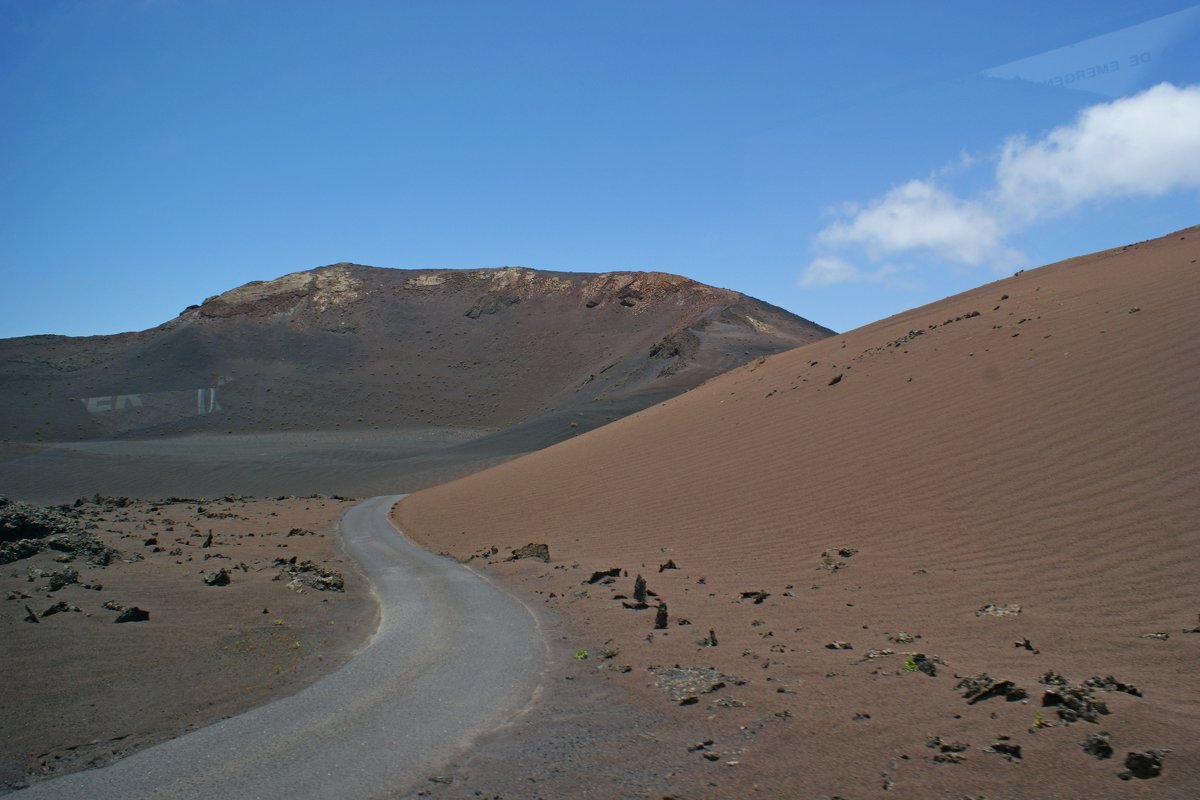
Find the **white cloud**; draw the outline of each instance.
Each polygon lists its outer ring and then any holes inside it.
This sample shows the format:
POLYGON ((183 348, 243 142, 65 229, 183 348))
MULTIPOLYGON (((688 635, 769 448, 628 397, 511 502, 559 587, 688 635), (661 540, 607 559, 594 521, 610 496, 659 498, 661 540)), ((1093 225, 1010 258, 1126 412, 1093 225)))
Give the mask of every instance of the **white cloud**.
POLYGON ((830 257, 826 256, 813 259, 801 275, 800 286, 823 286, 844 283, 862 281, 862 272, 845 260, 837 257, 830 257))
POLYGON ((894 276, 900 271, 892 265, 884 265, 872 271, 864 271, 844 259, 834 256, 822 256, 813 259, 805 269, 800 278, 799 285, 803 287, 824 286, 846 283, 881 282, 894 276))
MULTIPOLYGON (((1200 189, 1200 86, 1178 87, 1166 82, 1133 96, 1085 108, 1073 123, 1058 127, 1032 143, 1024 136, 1009 137, 996 159, 993 184, 973 198, 963 198, 931 179, 914 179, 863 205, 846 204, 833 210, 839 218, 816 235, 814 245, 817 255, 801 275, 801 286, 819 286, 879 279, 896 270, 890 266, 874 270, 853 266, 845 254, 849 250, 878 266, 897 255, 918 254, 950 265, 1007 269, 1022 261, 1022 255, 1005 242, 1007 237, 1047 217, 1066 213, 1084 204, 1105 199, 1162 195, 1174 191, 1200 189)), ((973 164, 970 155, 960 154, 958 160, 935 173, 942 177, 973 164)))
POLYGON ((824 245, 863 245, 874 258, 886 254, 922 249, 930 250, 958 262, 973 265, 980 263, 998 244, 1001 237, 1001 226, 988 210, 978 203, 963 200, 927 181, 913 180, 898 187, 854 214, 850 220, 836 222, 819 233, 818 242, 824 245))
POLYGON ((1166 82, 1136 95, 1085 109, 1073 124, 1056 128, 1037 142, 1030 143, 1022 137, 1011 137, 1005 144, 996 171, 996 202, 1017 220, 1026 221, 1041 214, 1062 214, 1084 203, 1109 197, 1156 196, 1182 189, 1200 188, 1200 85, 1180 88, 1166 82))

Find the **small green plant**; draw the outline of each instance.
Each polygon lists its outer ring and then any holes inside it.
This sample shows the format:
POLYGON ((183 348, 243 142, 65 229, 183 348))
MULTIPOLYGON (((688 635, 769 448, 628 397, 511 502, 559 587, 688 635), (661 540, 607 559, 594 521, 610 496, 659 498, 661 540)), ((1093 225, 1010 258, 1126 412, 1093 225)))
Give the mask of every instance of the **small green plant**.
POLYGON ((276 618, 273 620, 273 624, 277 626, 281 626, 285 624, 284 619, 282 618, 276 618))
POLYGON ((585 660, 589 658, 589 654, 587 650, 583 648, 579 648, 574 653, 574 658, 577 660, 585 660))
POLYGON ((300 649, 301 645, 299 641, 293 641, 289 647, 294 650, 299 649, 300 649))
POLYGON ((1051 727, 1051 723, 1047 721, 1041 711, 1039 710, 1034 713, 1033 725, 1034 729, 1039 729, 1051 727))
POLYGON ((903 667, 905 672, 913 672, 918 671, 919 667, 915 658, 914 655, 910 654, 907 657, 903 667))

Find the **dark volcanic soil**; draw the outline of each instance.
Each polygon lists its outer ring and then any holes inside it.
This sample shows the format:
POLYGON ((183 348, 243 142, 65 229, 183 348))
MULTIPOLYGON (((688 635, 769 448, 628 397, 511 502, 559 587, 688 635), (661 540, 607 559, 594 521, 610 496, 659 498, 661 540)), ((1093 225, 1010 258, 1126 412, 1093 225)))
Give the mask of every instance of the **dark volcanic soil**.
POLYGON ((0 559, 40 551, 0 565, 0 670, 5 687, 0 696, 0 789, 23 785, 27 780, 92 766, 299 689, 348 660, 375 630, 377 614, 371 593, 342 549, 335 525, 349 502, 319 497, 270 500, 231 497, 209 501, 136 501, 106 497, 61 510, 38 510, 38 518, 51 519, 50 530, 13 530, 6 525, 26 515, 12 503, 0 507, 0 559), (116 620, 136 608, 149 613, 149 619, 118 624, 116 620))

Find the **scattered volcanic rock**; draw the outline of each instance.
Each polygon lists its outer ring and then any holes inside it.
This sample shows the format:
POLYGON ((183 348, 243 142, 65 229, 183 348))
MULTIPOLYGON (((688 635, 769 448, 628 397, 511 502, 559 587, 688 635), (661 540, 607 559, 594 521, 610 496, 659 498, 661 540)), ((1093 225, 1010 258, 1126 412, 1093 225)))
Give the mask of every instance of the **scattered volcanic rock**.
POLYGON ((524 559, 536 559, 548 563, 550 560, 549 548, 547 544, 541 543, 531 543, 513 550, 512 555, 508 560, 513 561, 524 559))
POLYGON ((960 763, 966 759, 962 754, 971 747, 968 743, 957 740, 945 740, 938 736, 935 736, 926 741, 926 747, 940 751, 932 759, 938 763, 960 763))
POLYGON ((657 607, 655 621, 655 629, 666 629, 668 626, 669 617, 667 604, 661 601, 657 607))
POLYGON ((613 568, 606 570, 596 571, 584 582, 590 586, 600 582, 610 583, 620 576, 622 571, 620 568, 613 568))
POLYGON ((992 752, 1001 755, 1010 761, 1022 759, 1022 746, 1005 741, 1006 737, 1002 737, 1001 740, 994 743, 989 747, 984 749, 988 752, 992 752))
POLYGON ((1089 733, 1086 738, 1081 744, 1082 749, 1088 754, 1102 760, 1111 758, 1114 752, 1113 748, 1110 742, 1110 734, 1106 731, 1089 733))
POLYGON ((936 656, 932 657, 922 653, 914 653, 911 657, 911 662, 915 667, 915 671, 919 671, 931 677, 936 677, 938 660, 936 656))
POLYGON ((1059 718, 1065 723, 1072 723, 1080 720, 1096 723, 1100 715, 1107 715, 1109 711, 1106 703, 1094 697, 1086 686, 1074 687, 1062 685, 1044 692, 1042 698, 1042 707, 1055 707, 1059 718))
POLYGON ((1113 692, 1121 692, 1130 694, 1134 696, 1141 697, 1142 693, 1135 685, 1123 683, 1112 676, 1101 677, 1099 676, 1093 676, 1083 681, 1083 686, 1087 688, 1093 688, 1113 692))
POLYGON ((967 699, 969 704, 973 704, 996 697, 1002 697, 1011 702, 1028 698, 1028 692, 1018 687, 1010 680, 998 680, 984 672, 980 674, 961 679, 955 688, 963 690, 963 697, 967 699))
POLYGON ((1069 681, 1062 675, 1050 669, 1038 680, 1042 684, 1050 686, 1065 686, 1069 685, 1069 681))
POLYGON ((1132 778, 1149 779, 1161 776, 1165 751, 1153 749, 1142 752, 1129 752, 1124 763, 1127 771, 1120 774, 1121 779, 1128 780, 1132 778))
POLYGON ((67 585, 79 583, 79 573, 70 566, 60 571, 53 572, 48 575, 48 583, 45 589, 49 592, 54 592, 60 590, 67 585))
POLYGON ((1021 613, 1021 607, 1016 604, 1006 604, 1002 606, 990 603, 988 603, 975 612, 977 616, 1014 617, 1021 613))
POLYGON ((711 667, 676 666, 670 667, 650 667, 649 671, 654 677, 655 685, 667 693, 673 701, 680 702, 686 699, 716 692, 730 685, 739 686, 746 682, 740 678, 725 674, 711 667))
POLYGON ((91 566, 105 566, 120 555, 118 551, 105 545, 93 536, 80 529, 75 518, 64 510, 13 501, 0 497, 0 564, 27 558, 48 549, 62 553, 67 558, 83 558, 91 566))
POLYGON ((81 609, 77 606, 70 604, 65 601, 58 601, 42 612, 41 617, 44 618, 60 613, 70 611, 79 612, 81 609))
POLYGON ((114 623, 126 623, 148 621, 150 618, 150 613, 135 606, 122 610, 114 620, 114 623))
POLYGON ((844 560, 852 557, 858 553, 857 548, 845 547, 831 548, 822 552, 819 568, 827 571, 836 573, 844 569, 848 566, 848 562, 844 560))
POLYGON ((7 563, 32 556, 46 548, 45 539, 51 535, 73 533, 77 531, 75 520, 63 513, 53 509, 12 501, 0 496, 0 564, 7 563))
POLYGON ((208 586, 228 586, 231 582, 231 578, 229 573, 224 567, 218 571, 204 575, 203 580, 204 584, 208 586))
POLYGON ((499 552, 498 548, 493 545, 471 554, 466 560, 469 561, 473 560, 477 558, 486 559, 493 557, 499 552))
POLYGON ((296 564, 296 557, 289 559, 276 558, 273 565, 281 570, 276 580, 287 578, 289 588, 301 593, 306 587, 321 591, 329 591, 342 592, 345 588, 344 579, 340 572, 322 567, 308 560, 296 564))
POLYGON ((23 539, 42 539, 53 534, 74 532, 77 526, 74 518, 59 510, 18 502, 11 501, 5 497, 0 497, 0 542, 11 542, 23 539))

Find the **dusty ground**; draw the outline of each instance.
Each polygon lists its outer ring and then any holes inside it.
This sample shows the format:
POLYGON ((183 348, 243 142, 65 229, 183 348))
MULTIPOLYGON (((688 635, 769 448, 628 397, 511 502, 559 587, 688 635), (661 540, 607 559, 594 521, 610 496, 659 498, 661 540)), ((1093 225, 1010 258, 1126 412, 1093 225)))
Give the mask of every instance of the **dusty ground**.
POLYGON ((0 492, 34 502, 56 504, 98 492, 105 495, 151 497, 182 495, 211 497, 240 492, 263 496, 287 494, 350 494, 361 497, 392 493, 398 485, 409 491, 456 477, 513 456, 489 452, 478 441, 481 432, 458 429, 413 428, 381 431, 314 431, 262 434, 197 434, 149 439, 121 439, 81 442, 63 442, 37 445, 0 445, 0 492))
MULTIPOLYGON (((813 576, 799 598, 784 591, 757 604, 723 588, 742 584, 716 575, 698 587, 718 590, 678 604, 696 621, 683 625, 673 617, 666 631, 654 630, 653 610, 627 610, 613 597, 632 593, 633 576, 597 588, 582 582, 593 570, 523 562, 492 564, 489 569, 525 596, 543 600, 556 664, 534 710, 434 777, 418 796, 528 798, 763 797, 1191 797, 1196 784, 1195 697, 1188 678, 1200 635, 1172 627, 1166 640, 1145 637, 1129 618, 1073 625, 1061 619, 1039 619, 1047 606, 1006 617, 979 614, 971 587, 936 591, 929 603, 950 602, 957 593, 966 609, 940 621, 889 599, 893 594, 915 596, 939 581, 936 576, 922 584, 891 583, 887 567, 813 576), (1066 677, 1072 689, 1094 675, 1134 684, 1141 697, 1110 688, 1086 689, 1109 710, 1090 721, 1064 722, 1041 698, 1055 687, 1040 682, 1051 670, 1066 677), (1153 780, 1121 781, 1127 752, 1169 748, 1162 776, 1153 780), (1011 702, 1001 695, 970 703, 959 682, 984 672, 1029 694, 1011 702), (1088 736, 1109 733, 1113 757, 1099 760, 1082 749, 1088 736), (932 660, 934 675, 906 666, 910 653, 932 660), (994 745, 1019 746, 1019 759, 992 751, 994 745), (717 647, 700 643, 716 625, 717 647), (892 587, 873 595, 863 588, 874 583, 892 587), (853 649, 831 650, 827 645, 841 641, 853 649)), ((657 573, 647 564, 649 589, 668 597, 695 593, 697 575, 657 573)))
POLYGON ((232 497, 207 501, 148 501, 103 498, 64 510, 83 532, 118 552, 107 566, 95 566, 84 554, 52 549, 0 566, 0 641, 0 674, 7 676, 0 702, 0 786, 12 788, 27 780, 93 766, 303 687, 350 658, 373 633, 377 613, 372 596, 341 548, 336 523, 351 501, 321 497, 267 499, 232 497), (149 620, 114 624, 120 612, 104 604, 149 611, 149 620), (224 569, 230 580, 225 586, 204 583, 224 569), (313 562, 318 569, 298 571, 305 561, 313 562), (61 603, 68 609, 47 615, 46 611, 61 603), (64 577, 72 582, 50 591, 64 577), (31 610, 38 622, 26 621, 31 610))
MULTIPOLYGON (((596 742, 587 758, 627 764, 669 762, 631 796, 942 797, 1193 797, 1200 782, 1200 701, 1193 675, 1200 658, 1200 537, 1198 531, 1200 345, 1193 332, 1200 292, 1200 230, 1044 267, 737 370, 674 400, 525 458, 410 496, 396 508, 401 527, 427 546, 484 564, 529 598, 562 614, 592 668, 573 688, 585 710, 590 686, 619 685, 654 722, 632 734, 596 742), (1122 780, 1128 753, 1162 752, 1161 774, 1122 780), (549 544, 550 563, 501 560, 530 541, 549 544), (651 590, 645 610, 630 609, 639 573, 651 590), (659 601, 669 606, 667 628, 654 628, 659 601), (611 584, 592 575, 616 567, 611 584)), ((532 747, 506 762, 533 777, 546 771, 532 747)), ((571 771, 584 788, 604 797, 604 780, 571 771)), ((493 778, 475 770, 466 788, 490 792, 493 778)), ((496 790, 507 797, 526 796, 509 783, 496 790)))
MULTIPOLYGON (((397 271, 341 264, 240 287, 202 302, 153 330, 103 337, 28 337, 0 342, 0 494, 27 502, 59 505, 81 496, 187 497, 390 494, 434 485, 572 437, 691 388, 730 367, 832 333, 785 311, 733 292, 658 273, 568 274, 515 269, 397 271)), ((6 604, 0 674, 13 677, 0 707, 0 783, 17 786, 30 770, 39 775, 87 766, 296 689, 345 660, 372 630, 375 610, 340 553, 332 527, 344 504, 328 501, 232 502, 81 505, 70 513, 122 556, 105 567, 55 561, 56 550, 0 566, 6 604), (347 576, 347 594, 287 591, 272 559, 293 555, 337 568, 347 576), (149 609, 150 621, 116 625, 104 602, 149 609), (229 586, 205 586, 200 573, 224 566, 233 574, 229 586), (77 568, 77 582, 47 592, 52 573, 77 568), (195 548, 210 527, 216 536, 212 548, 195 548), (313 530, 317 536, 287 537, 292 527, 313 530), (81 609, 42 616, 59 603, 81 609)))
MULTIPOLYGON (((1200 648, 1200 558, 1199 425, 1200 361, 1194 310, 1200 303, 1200 230, 1035 270, 736 370, 678 398, 550 448, 408 498, 396 510, 402 527, 419 541, 494 574, 537 607, 554 660, 537 705, 431 779, 423 795, 457 797, 1193 798, 1200 781, 1200 698, 1193 685, 1200 648), (1156 750, 1162 774, 1126 776, 1126 754, 1156 750), (550 562, 503 559, 530 541, 549 544, 550 562), (636 607, 637 575, 647 581, 646 609, 636 607), (656 628, 659 603, 667 604, 666 628, 656 628)), ((366 641, 375 617, 331 535, 340 502, 232 501, 226 504, 79 508, 96 533, 124 557, 102 570, 54 561, 52 552, 0 567, 5 595, 0 669, 19 678, 0 706, 0 741, 10 781, 24 770, 75 768, 300 687, 366 641), (288 591, 272 561, 285 555, 333 566, 346 576, 348 593, 288 591), (108 600, 151 610, 150 622, 114 625, 108 600), (48 574, 68 566, 79 569, 79 581, 47 596, 48 574), (227 587, 205 586, 200 573, 241 564, 227 587), (82 609, 40 617, 59 600, 82 609), (287 537, 293 526, 325 534, 287 537)), ((238 441, 246 487, 275 478, 272 462, 307 479, 380 479, 353 459, 359 443, 374 460, 369 441, 324 441, 296 467, 287 465, 296 442, 281 433, 238 441)), ((131 467, 142 480, 187 477, 184 459, 154 461, 145 443, 119 441, 93 454, 111 475, 131 467)), ((221 446, 203 438, 181 441, 208 480, 224 470, 221 446)), ((59 459, 52 448, 15 443, 5 452, 17 460, 59 459)))

